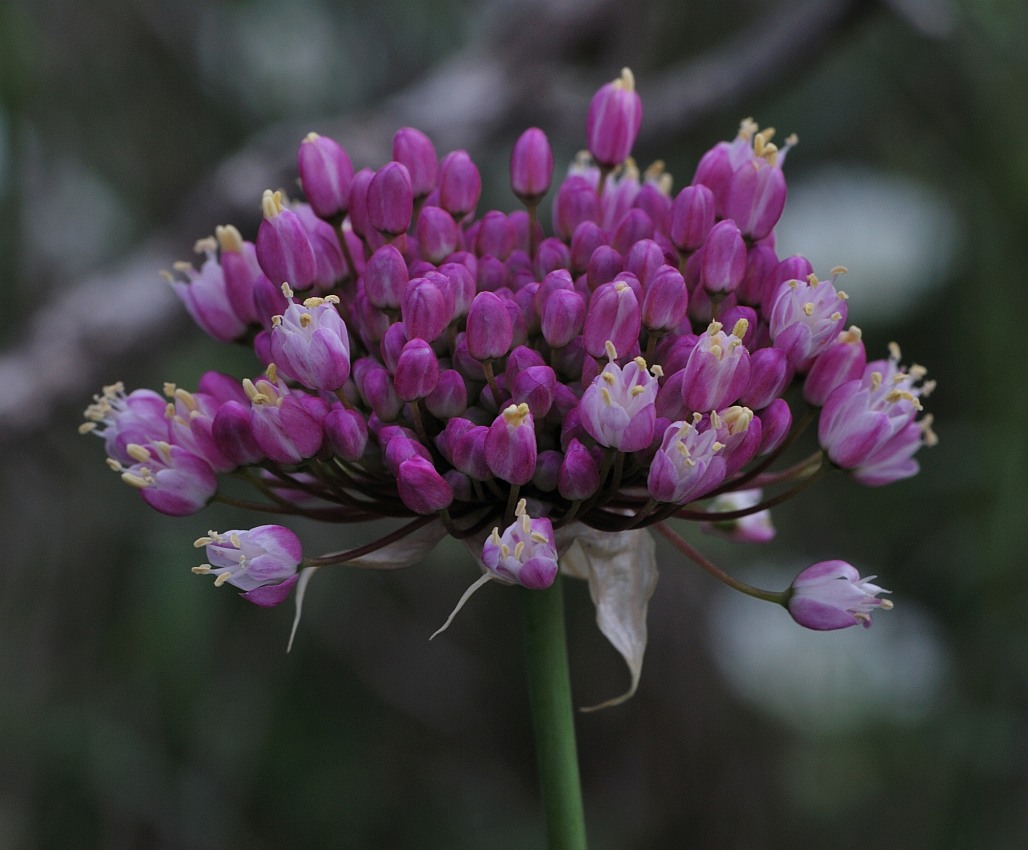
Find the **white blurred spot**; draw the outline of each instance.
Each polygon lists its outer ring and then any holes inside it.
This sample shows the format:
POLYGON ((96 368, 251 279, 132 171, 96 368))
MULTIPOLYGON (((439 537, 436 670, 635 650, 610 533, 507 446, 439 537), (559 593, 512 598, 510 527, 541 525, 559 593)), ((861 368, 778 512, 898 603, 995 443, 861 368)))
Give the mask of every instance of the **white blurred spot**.
MULTIPOLYGON (((896 598, 894 611, 875 613, 873 625, 868 631, 860 627, 831 632, 815 632, 798 626, 784 609, 728 591, 715 599, 708 624, 712 654, 729 687, 747 702, 809 737, 846 732, 872 720, 915 721, 929 714, 945 682, 949 667, 947 654, 932 620, 908 601, 896 598)), ((792 578, 769 572, 754 579, 759 586, 785 587, 792 578)))
POLYGON ((901 320, 927 292, 943 283, 959 242, 958 218, 948 199, 928 185, 907 177, 858 166, 831 165, 790 183, 788 203, 776 231, 776 251, 781 258, 800 252, 809 258, 818 277, 826 277, 832 267, 842 265, 850 270, 837 284, 850 295, 849 321, 861 326, 901 320))

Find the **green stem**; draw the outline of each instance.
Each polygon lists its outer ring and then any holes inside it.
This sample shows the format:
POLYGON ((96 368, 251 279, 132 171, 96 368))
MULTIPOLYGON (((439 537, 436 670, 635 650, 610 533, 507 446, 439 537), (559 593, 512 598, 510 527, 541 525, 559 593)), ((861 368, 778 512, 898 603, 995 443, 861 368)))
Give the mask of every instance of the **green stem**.
POLYGON ((521 589, 528 689, 534 728, 549 850, 586 850, 586 838, 583 807, 578 767, 566 645, 561 579, 559 574, 551 587, 545 590, 521 589))

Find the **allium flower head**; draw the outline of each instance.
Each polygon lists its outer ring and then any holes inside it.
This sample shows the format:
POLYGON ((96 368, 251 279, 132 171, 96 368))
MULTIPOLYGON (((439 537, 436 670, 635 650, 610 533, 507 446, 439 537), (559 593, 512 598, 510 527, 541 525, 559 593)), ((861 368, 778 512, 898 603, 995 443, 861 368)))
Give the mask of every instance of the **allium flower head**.
MULTIPOLYGON (((900 368, 899 354, 868 364, 858 330, 843 331, 849 304, 835 286, 838 269, 819 281, 806 257, 778 257, 773 230, 786 202, 784 159, 793 139, 780 148, 751 119, 702 158, 691 181, 679 187, 660 162, 641 169, 630 156, 642 122, 642 104, 629 69, 596 92, 584 120, 586 148, 564 169, 554 169, 552 149, 542 129, 530 128, 514 144, 508 173, 483 175, 466 149, 438 155, 432 140, 415 128, 400 128, 378 166, 355 169, 342 144, 312 133, 301 142, 297 162, 305 201, 266 191, 255 244, 229 224, 197 244, 205 259, 199 271, 180 265, 176 290, 196 323, 213 338, 252 347, 255 367, 237 380, 209 372, 194 393, 169 384, 166 396, 112 384, 88 408, 83 429, 103 438, 111 466, 158 511, 185 516, 218 499, 274 513, 340 523, 392 519, 402 524, 368 545, 307 560, 307 573, 334 563, 379 568, 415 564, 446 534, 465 542, 486 570, 472 588, 496 578, 537 590, 551 586, 559 569, 589 581, 600 627, 626 659, 636 688, 646 641, 645 611, 658 574, 649 528, 667 535, 688 558, 717 573, 668 523, 694 520, 751 541, 770 539, 766 510, 800 491, 832 463, 865 485, 881 485, 916 473, 915 451, 935 440, 921 406, 931 387, 920 367, 900 368), (773 467, 814 417, 821 449, 806 460, 773 467), (479 211, 484 183, 494 189, 509 184, 523 208, 479 211), (252 500, 218 488, 220 474, 256 490, 252 500), (552 232, 536 216, 547 193, 552 197, 552 232)), ((295 583, 302 598, 299 542, 280 525, 205 537, 211 572, 262 605, 280 602, 295 583)), ((806 572, 794 584, 787 601, 795 619, 819 629, 853 624, 883 603, 842 561, 806 572)), ((784 603, 785 594, 752 593, 784 603)))

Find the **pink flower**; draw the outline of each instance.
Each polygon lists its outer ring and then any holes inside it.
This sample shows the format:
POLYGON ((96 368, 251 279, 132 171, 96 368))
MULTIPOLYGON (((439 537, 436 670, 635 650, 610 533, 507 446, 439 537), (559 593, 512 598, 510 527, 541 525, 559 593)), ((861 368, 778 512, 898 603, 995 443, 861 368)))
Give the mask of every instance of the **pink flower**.
POLYGON ((515 511, 516 520, 501 534, 496 526, 483 546, 482 561, 489 570, 500 578, 534 590, 546 589, 554 582, 558 569, 557 554, 551 521, 544 517, 532 519, 526 511, 526 501, 521 499, 515 511))
POLYGON ((893 607, 890 600, 877 598, 879 594, 888 592, 870 582, 875 577, 861 578, 854 567, 840 559, 815 563, 800 573, 790 587, 787 608, 795 621, 806 628, 825 631, 846 628, 859 624, 866 628, 871 627, 871 614, 877 607, 887 611, 893 607))
POLYGON ((191 569, 194 574, 216 576, 215 585, 219 586, 228 583, 243 590, 242 597, 263 607, 271 607, 283 601, 297 580, 297 569, 302 559, 302 546, 297 536, 287 528, 276 525, 264 525, 248 530, 234 530, 222 533, 213 531, 193 543, 196 548, 205 548, 209 563, 191 569))

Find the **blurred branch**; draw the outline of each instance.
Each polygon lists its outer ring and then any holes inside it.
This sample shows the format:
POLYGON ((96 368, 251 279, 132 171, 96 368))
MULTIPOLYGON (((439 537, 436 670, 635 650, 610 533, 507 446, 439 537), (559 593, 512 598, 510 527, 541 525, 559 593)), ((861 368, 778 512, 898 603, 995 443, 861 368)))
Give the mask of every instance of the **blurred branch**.
MULTIPOLYGON (((182 255, 197 236, 226 221, 258 221, 259 199, 265 187, 294 184, 291 173, 297 141, 311 127, 288 124, 258 135, 242 150, 220 164, 196 188, 173 221, 121 262, 76 282, 34 314, 19 346, 0 357, 0 443, 8 443, 46 424, 70 402, 83 407, 95 384, 108 380, 132 358, 166 345, 185 315, 168 287, 159 285, 156 271, 182 255)), ((474 151, 509 143, 507 127, 542 122, 555 137, 579 137, 586 104, 598 81, 591 72, 588 80, 571 58, 586 39, 603 32, 617 32, 625 7, 611 0, 581 0, 567 3, 499 4, 497 21, 484 38, 463 49, 424 78, 369 109, 326 123, 321 130, 343 140, 356 163, 381 162, 397 126, 419 125, 443 151, 460 145, 474 151)), ((843 37, 861 14, 877 5, 869 0, 804 0, 786 11, 777 6, 741 33, 699 57, 664 70, 645 69, 646 137, 684 132, 707 115, 810 69, 811 60, 843 37)))

